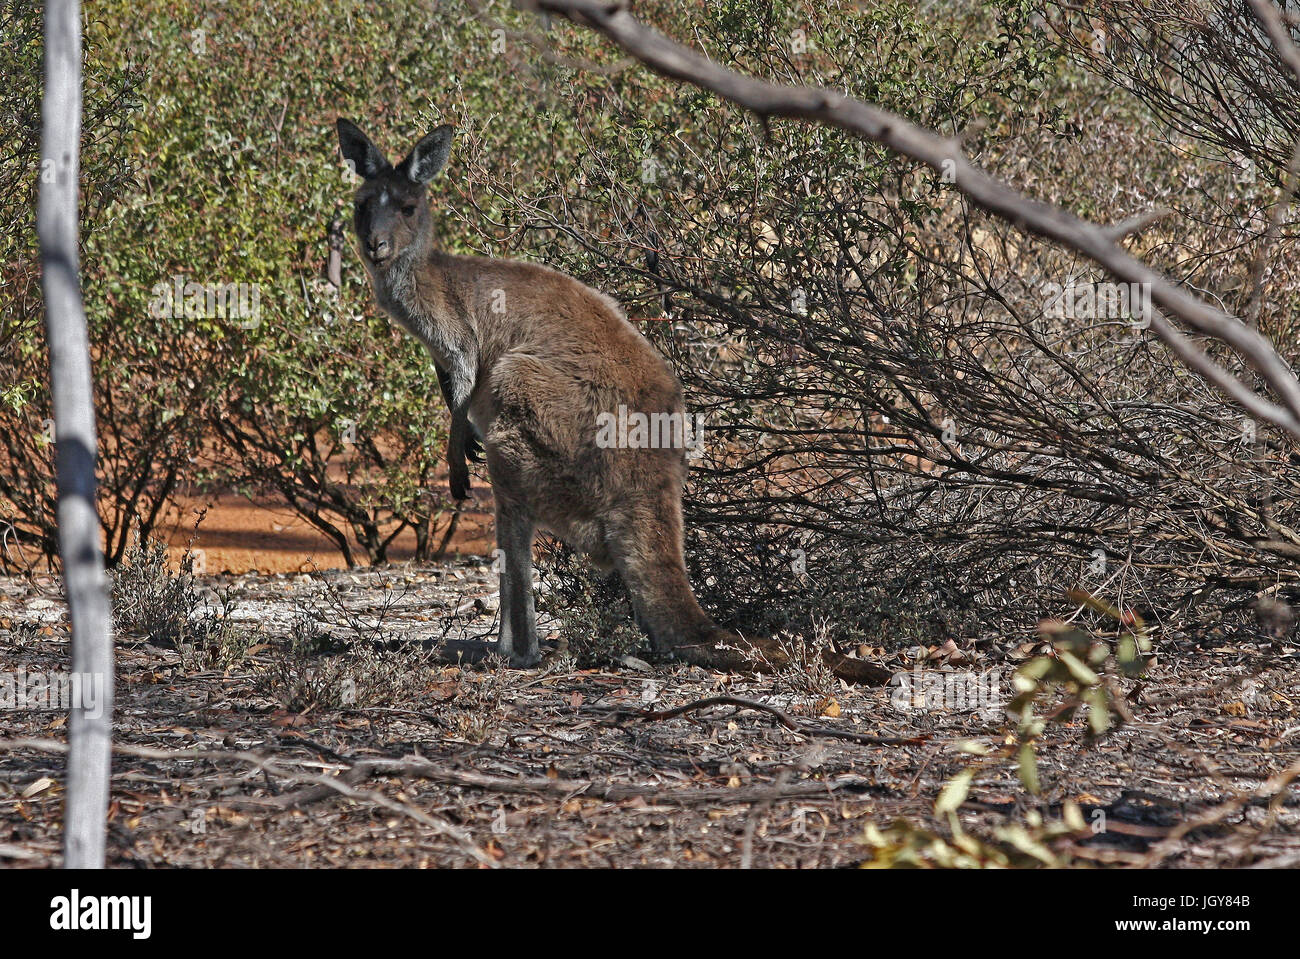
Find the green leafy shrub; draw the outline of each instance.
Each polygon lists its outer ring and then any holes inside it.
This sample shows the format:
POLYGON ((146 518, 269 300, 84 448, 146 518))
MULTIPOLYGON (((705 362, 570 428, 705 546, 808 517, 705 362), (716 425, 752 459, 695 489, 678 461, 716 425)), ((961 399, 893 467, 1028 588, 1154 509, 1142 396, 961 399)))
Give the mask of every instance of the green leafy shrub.
MULTIPOLYGON (((0 94, 0 264, 0 570, 25 570, 57 557, 53 429, 35 217, 40 168, 43 20, 41 6, 28 0, 4 0, 0 5, 0 59, 6 71, 0 94)), ((187 449, 182 427, 149 401, 152 393, 143 380, 110 375, 113 368, 139 373, 158 344, 138 340, 126 342, 107 336, 101 322, 95 333, 94 369, 100 438, 99 507, 110 559, 120 559, 142 519, 147 528, 174 489, 187 449)), ((84 95, 81 167, 83 241, 111 227, 114 204, 134 189, 135 168, 126 143, 132 120, 140 109, 142 74, 136 67, 113 60, 93 26, 83 48, 84 95)), ((92 258, 85 265, 83 283, 89 298, 106 296, 103 266, 92 258)))

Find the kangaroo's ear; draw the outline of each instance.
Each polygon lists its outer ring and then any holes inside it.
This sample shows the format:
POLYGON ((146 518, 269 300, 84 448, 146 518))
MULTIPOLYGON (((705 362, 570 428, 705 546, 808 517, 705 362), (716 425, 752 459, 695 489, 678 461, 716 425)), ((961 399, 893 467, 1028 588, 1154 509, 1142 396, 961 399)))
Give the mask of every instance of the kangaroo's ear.
POLYGON ((436 175, 446 162, 449 155, 453 129, 451 125, 445 124, 436 128, 421 139, 399 166, 399 170, 406 173, 413 182, 420 184, 426 184, 436 175))
POLYGON ((344 158, 352 163, 354 170, 365 179, 372 179, 389 166, 388 161, 356 124, 340 116, 337 122, 337 126, 341 151, 344 158))

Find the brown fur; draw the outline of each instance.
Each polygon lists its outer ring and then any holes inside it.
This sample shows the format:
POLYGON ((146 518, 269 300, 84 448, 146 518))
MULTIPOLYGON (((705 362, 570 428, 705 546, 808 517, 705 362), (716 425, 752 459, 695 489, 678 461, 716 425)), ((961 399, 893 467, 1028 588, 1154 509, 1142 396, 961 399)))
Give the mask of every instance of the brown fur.
MULTIPOLYGON (((561 273, 536 264, 447 254, 434 250, 424 185, 445 159, 450 129, 434 130, 394 169, 352 124, 339 121, 343 151, 367 177, 358 191, 355 223, 364 259, 381 306, 426 346, 437 365, 453 421, 448 453, 454 494, 462 497, 469 488, 465 453, 471 428, 481 436, 496 503, 498 543, 503 553, 500 652, 519 665, 532 665, 538 657, 531 589, 531 546, 536 528, 547 529, 605 570, 616 569, 628 588, 636 615, 657 649, 698 664, 726 669, 772 668, 788 661, 784 652, 772 641, 746 641, 717 627, 694 599, 684 564, 682 498, 688 466, 684 448, 603 448, 597 444, 598 415, 619 410, 686 415, 680 384, 664 360, 611 299, 561 273)), ((832 665, 846 678, 865 679, 870 665, 836 656, 832 665)))

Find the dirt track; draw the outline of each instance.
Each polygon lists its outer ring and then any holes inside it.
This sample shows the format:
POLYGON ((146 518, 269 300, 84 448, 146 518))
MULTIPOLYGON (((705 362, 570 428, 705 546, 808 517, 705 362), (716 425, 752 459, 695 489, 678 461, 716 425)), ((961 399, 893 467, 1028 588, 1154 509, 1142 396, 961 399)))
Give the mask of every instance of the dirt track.
MULTIPOLYGON (((269 574, 310 572, 316 569, 336 569, 344 567, 342 555, 331 541, 288 508, 270 501, 251 501, 240 495, 227 493, 203 497, 178 497, 157 534, 166 540, 176 561, 190 547, 203 559, 203 567, 208 574, 259 572, 269 574), (204 510, 203 520, 195 534, 195 521, 204 510)), ((455 534, 447 547, 451 556, 490 555, 493 545, 491 495, 479 484, 463 511, 455 534)), ((396 538, 390 550, 391 561, 409 561, 414 551, 414 536, 408 532, 396 538)))

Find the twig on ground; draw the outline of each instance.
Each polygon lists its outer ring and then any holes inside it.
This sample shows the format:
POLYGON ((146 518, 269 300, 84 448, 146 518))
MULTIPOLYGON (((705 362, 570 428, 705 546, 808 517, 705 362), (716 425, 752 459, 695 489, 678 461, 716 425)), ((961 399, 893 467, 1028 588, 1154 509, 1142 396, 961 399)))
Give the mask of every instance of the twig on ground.
POLYGON ((1300 775, 1300 759, 1274 775, 1254 790, 1241 793, 1229 800, 1213 807, 1204 814, 1183 822, 1171 831, 1168 837, 1154 845, 1143 858, 1139 865, 1146 868, 1152 867, 1177 850, 1183 837, 1195 830, 1215 825, 1249 805, 1260 800, 1278 801, 1281 796, 1300 775))
MULTIPOLYGON (((749 811, 742 841, 741 869, 751 869, 753 864, 753 842, 760 820, 770 809, 773 804, 772 800, 768 799, 755 804, 749 811)), ((776 783, 776 788, 784 787, 788 783, 791 773, 788 768, 779 773, 776 783)))
POLYGON ((717 696, 703 699, 666 710, 653 711, 649 710, 625 711, 619 714, 628 718, 649 721, 667 720, 691 712, 711 707, 728 705, 760 711, 772 715, 784 726, 792 731, 805 735, 840 739, 868 745, 919 745, 932 739, 928 734, 911 737, 886 737, 865 735, 828 727, 810 726, 800 723, 783 710, 759 701, 730 696, 717 696))
MULTIPOLYGON (((499 864, 475 845, 467 832, 450 823, 432 816, 414 807, 378 794, 354 789, 351 775, 358 767, 354 766, 340 777, 295 772, 282 768, 283 761, 247 751, 185 750, 170 750, 114 744, 113 753, 157 760, 203 760, 215 762, 232 761, 249 764, 269 777, 273 775, 296 782, 313 784, 315 789, 336 792, 354 800, 371 802, 414 819, 457 842, 467 854, 482 864, 494 868, 499 864)), ((68 744, 52 740, 16 739, 5 741, 0 739, 0 752, 28 749, 50 753, 67 754, 68 744)), ((355 782, 369 777, 358 775, 355 782)))

